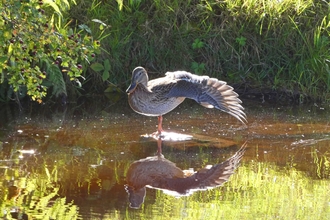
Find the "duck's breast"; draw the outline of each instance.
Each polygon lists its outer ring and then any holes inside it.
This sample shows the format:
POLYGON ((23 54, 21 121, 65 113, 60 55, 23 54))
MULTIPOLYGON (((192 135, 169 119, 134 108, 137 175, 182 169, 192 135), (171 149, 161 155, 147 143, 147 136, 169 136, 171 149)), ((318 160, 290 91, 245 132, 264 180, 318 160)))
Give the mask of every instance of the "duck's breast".
POLYGON ((128 99, 129 104, 134 111, 141 114, 149 116, 156 116, 163 115, 171 111, 181 103, 184 101, 185 97, 167 97, 168 89, 170 89, 170 85, 164 84, 166 85, 160 85, 150 86, 148 90, 142 87, 143 86, 138 86, 133 93, 129 94, 128 99))

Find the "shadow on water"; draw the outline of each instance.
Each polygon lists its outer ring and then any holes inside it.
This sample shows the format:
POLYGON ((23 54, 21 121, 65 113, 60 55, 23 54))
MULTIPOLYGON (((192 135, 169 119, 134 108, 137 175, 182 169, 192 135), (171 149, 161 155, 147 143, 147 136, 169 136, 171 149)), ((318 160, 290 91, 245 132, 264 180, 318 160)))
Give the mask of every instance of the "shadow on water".
POLYGON ((136 114, 128 106, 124 97, 116 97, 108 100, 94 99, 92 103, 88 102, 62 108, 31 107, 27 112, 18 112, 7 106, 0 108, 0 215, 7 219, 11 216, 23 219, 110 219, 215 219, 223 218, 236 219, 272 218, 287 219, 326 219, 330 217, 330 170, 329 147, 330 143, 329 106, 277 106, 248 101, 244 102, 249 123, 249 129, 242 129, 240 124, 233 118, 224 114, 198 106, 188 101, 164 117, 163 125, 165 130, 193 136, 190 140, 178 141, 163 141, 162 153, 164 157, 157 154, 157 141, 147 136, 156 130, 157 119, 136 114), (125 190, 125 186, 130 193, 134 189, 142 189, 138 203, 130 205, 140 209, 129 208, 129 196, 125 190), (137 187, 133 183, 143 178, 147 179, 137 187), (243 149, 239 147, 248 140, 248 147, 243 149), (158 176, 151 172, 159 173, 160 168, 165 174, 158 176), (197 173, 192 174, 189 168, 196 168, 197 173), (199 191, 210 186, 211 190, 199 191), (235 170, 239 161, 241 165, 235 170))

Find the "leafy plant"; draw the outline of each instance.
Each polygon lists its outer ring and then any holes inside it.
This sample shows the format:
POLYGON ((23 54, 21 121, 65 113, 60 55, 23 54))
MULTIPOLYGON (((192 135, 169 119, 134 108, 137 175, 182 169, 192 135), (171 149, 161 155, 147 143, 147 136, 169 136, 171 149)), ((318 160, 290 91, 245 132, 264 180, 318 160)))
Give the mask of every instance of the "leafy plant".
POLYGON ((192 45, 192 48, 195 49, 199 49, 204 47, 204 43, 198 38, 196 39, 195 39, 192 45))
MULTIPOLYGON (((194 60, 191 64, 191 68, 193 69, 194 73, 198 74, 202 74, 205 70, 205 63, 199 63, 195 61, 194 60)), ((204 42, 202 41, 198 38, 196 38, 192 44, 192 49, 194 50, 198 50, 204 47, 204 42)))
POLYGON ((205 63, 202 63, 192 62, 191 67, 193 69, 194 73, 198 74, 202 74, 205 70, 205 63))
POLYGON ((245 46, 246 44, 246 38, 242 36, 240 37, 238 37, 237 36, 236 41, 239 45, 240 46, 245 46))
POLYGON ((90 67, 91 67, 91 69, 97 72, 102 72, 102 80, 104 81, 108 80, 110 75, 109 76, 109 72, 111 68, 109 59, 105 59, 107 60, 104 60, 103 64, 102 64, 98 62, 93 63, 90 67))
POLYGON ((70 6, 67 0, 63 2, 59 1, 54 2, 50 0, 37 0, 25 1, 5 0, 0 3, 1 8, 0 27, 0 41, 4 42, 0 49, 0 86, 3 92, 0 97, 3 99, 16 99, 17 101, 26 94, 34 101, 41 103, 43 98, 47 95, 48 90, 52 85, 53 89, 52 94, 56 96, 63 95, 67 96, 66 86, 73 82, 80 83, 84 79, 83 72, 94 58, 99 46, 99 41, 94 41, 85 25, 75 29, 68 28, 68 24, 62 27, 63 17, 60 9, 65 10, 70 6))

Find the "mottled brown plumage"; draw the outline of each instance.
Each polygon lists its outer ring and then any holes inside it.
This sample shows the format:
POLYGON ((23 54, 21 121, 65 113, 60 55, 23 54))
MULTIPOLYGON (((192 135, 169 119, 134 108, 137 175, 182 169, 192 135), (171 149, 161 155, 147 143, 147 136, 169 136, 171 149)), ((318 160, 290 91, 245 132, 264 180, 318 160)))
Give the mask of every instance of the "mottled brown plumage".
POLYGON ((207 76, 200 76, 184 71, 167 72, 164 77, 155 79, 149 81, 146 70, 142 67, 137 67, 133 70, 132 75, 131 84, 127 90, 129 104, 135 112, 148 116, 159 116, 158 131, 160 134, 162 130, 162 115, 163 115, 171 111, 181 103, 183 102, 186 97, 194 100, 205 107, 210 108, 216 108, 225 112, 235 117, 244 124, 246 123, 246 116, 241 105, 242 101, 238 98, 238 94, 234 92, 233 88, 226 83, 215 78, 210 78, 207 76))

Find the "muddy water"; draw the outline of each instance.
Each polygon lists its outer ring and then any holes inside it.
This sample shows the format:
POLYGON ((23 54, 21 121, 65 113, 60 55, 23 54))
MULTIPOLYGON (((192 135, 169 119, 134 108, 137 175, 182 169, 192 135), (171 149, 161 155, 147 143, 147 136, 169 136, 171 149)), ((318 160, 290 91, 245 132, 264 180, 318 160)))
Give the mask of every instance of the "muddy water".
MULTIPOLYGON (((137 209, 130 208, 130 202, 125 188, 128 170, 133 162, 156 155, 157 143, 155 139, 140 136, 156 131, 157 119, 136 114, 128 106, 125 97, 113 97, 104 101, 79 105, 46 109, 42 107, 19 113, 8 107, 1 106, 0 133, 0 187, 1 215, 27 215, 34 219, 62 219, 66 217, 70 219, 170 219, 217 219, 226 214, 217 212, 207 217, 204 215, 211 209, 222 209, 231 205, 240 209, 250 207, 239 216, 234 216, 228 212, 229 218, 271 218, 284 216, 290 212, 295 219, 311 219, 312 216, 296 217, 302 215, 292 208, 277 208, 290 198, 273 202, 277 209, 273 211, 263 211, 264 206, 255 212, 251 204, 257 199, 259 205, 264 201, 255 196, 259 193, 251 188, 252 183, 248 184, 242 180, 256 173, 264 180, 268 178, 272 180, 288 177, 295 171, 304 177, 296 180, 310 183, 304 187, 308 190, 321 180, 330 185, 330 167, 329 150, 330 144, 329 105, 281 106, 246 100, 244 102, 249 123, 247 129, 234 118, 214 109, 206 109, 188 100, 172 112, 164 116, 163 127, 166 131, 193 136, 191 140, 162 142, 162 152, 166 160, 173 162, 181 169, 193 168, 198 170, 208 165, 218 164, 227 160, 246 142, 247 146, 238 168, 228 177, 229 181, 221 186, 207 191, 190 190, 193 195, 176 198, 173 194, 169 195, 158 189, 146 189, 145 198, 137 209), (241 207, 235 202, 238 197, 242 203, 241 207), (248 194, 248 198, 243 197, 248 194)), ((330 216, 330 201, 324 201, 321 217, 330 216)), ((324 196, 320 193, 310 197, 324 196)), ((152 164, 145 172, 153 169, 152 164)), ((256 183, 255 178, 247 181, 256 183)), ((330 194, 330 189, 322 193, 330 194)), ((311 203, 321 199, 316 198, 311 203)))

